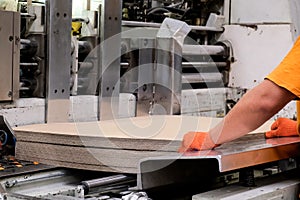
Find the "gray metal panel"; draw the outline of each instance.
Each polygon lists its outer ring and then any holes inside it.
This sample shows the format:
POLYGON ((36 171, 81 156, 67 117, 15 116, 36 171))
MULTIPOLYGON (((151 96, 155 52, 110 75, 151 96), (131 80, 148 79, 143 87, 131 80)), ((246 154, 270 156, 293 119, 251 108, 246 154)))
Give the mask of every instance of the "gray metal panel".
POLYGON ((154 72, 155 91, 154 92, 154 104, 151 111, 152 114, 180 114, 180 103, 182 83, 182 48, 184 40, 188 33, 190 32, 191 28, 185 23, 177 20, 166 18, 163 23, 157 35, 156 42, 157 40, 156 53, 156 64, 154 72))
POLYGON ((164 114, 171 115, 180 113, 180 103, 182 83, 182 71, 181 67, 182 59, 181 60, 182 51, 181 47, 175 39, 171 38, 157 38, 157 50, 156 54, 157 62, 155 70, 155 92, 154 99, 155 103, 151 112, 153 114, 164 114))
POLYGON ((0 11, 0 42, 1 40, 0 52, 0 101, 9 101, 13 100, 18 97, 19 67, 19 57, 20 53, 19 50, 20 46, 19 41, 19 37, 20 17, 18 13, 7 11, 0 11))
POLYGON ((47 106, 46 113, 47 111, 46 120, 47 122, 62 121, 67 121, 68 117, 70 89, 70 77, 71 55, 71 33, 72 11, 72 0, 48 0, 46 5, 47 9, 47 36, 48 34, 47 43, 47 73, 47 106))
POLYGON ((12 12, 0 11, 0 39, 1 43, 0 52, 0 77, 1 75, 0 82, 0 99, 4 101, 12 100, 9 94, 11 92, 12 86, 12 74, 13 58, 12 60, 13 54, 13 42, 11 41, 11 37, 13 37, 13 23, 11 23, 13 20, 13 14, 12 12))
POLYGON ((100 34, 99 32, 101 42, 100 47, 100 81, 99 104, 99 116, 100 120, 110 119, 118 117, 119 94, 120 68, 121 40, 121 23, 122 5, 122 1, 116 0, 101 0, 100 3, 100 34))

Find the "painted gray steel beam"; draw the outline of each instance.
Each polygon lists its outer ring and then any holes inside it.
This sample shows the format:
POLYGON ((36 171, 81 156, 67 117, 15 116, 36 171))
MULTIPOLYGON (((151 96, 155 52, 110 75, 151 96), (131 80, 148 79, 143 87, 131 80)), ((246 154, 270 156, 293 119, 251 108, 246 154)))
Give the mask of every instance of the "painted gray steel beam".
POLYGON ((47 15, 46 13, 47 25, 47 76, 46 101, 46 122, 64 122, 68 121, 69 114, 70 94, 70 78, 71 56, 71 34, 72 12, 72 0, 48 0, 46 3, 47 15))
POLYGON ((99 64, 99 79, 100 83, 99 98, 99 119, 101 120, 112 119, 118 117, 118 113, 120 82, 120 67, 121 45, 121 23, 122 5, 122 1, 116 0, 100 0, 99 14, 100 20, 99 19, 100 26, 99 33, 100 37, 99 64))

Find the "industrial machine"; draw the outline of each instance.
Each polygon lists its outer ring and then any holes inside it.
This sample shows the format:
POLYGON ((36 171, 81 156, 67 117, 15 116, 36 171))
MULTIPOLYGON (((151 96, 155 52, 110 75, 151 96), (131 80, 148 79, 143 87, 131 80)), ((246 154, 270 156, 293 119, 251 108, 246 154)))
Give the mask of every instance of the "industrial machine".
MULTIPOLYGON (((0 176, 0 198, 8 199, 184 199, 259 198, 263 199, 273 197, 291 199, 299 192, 299 138, 292 138, 268 143, 260 136, 249 136, 223 147, 220 152, 194 153, 180 157, 176 156, 152 158, 141 161, 139 174, 115 174, 62 168, 24 161, 19 161, 10 156, 15 140, 10 126, 18 126, 27 124, 71 121, 75 122, 100 120, 148 115, 188 115, 218 117, 223 117, 247 91, 259 83, 280 61, 288 51, 300 32, 300 3, 296 0, 251 0, 112 0, 88 1, 74 0, 48 0, 44 1, 18 1, 17 11, 0 10, 0 114, 5 116, 0 124, 0 138, 3 148, 0 176), (162 169, 158 167, 167 162, 173 163, 162 169), (6 141, 10 141, 8 154, 6 146, 6 141), (236 148, 231 150, 230 145, 236 148)), ((295 118, 295 102, 292 102, 273 118, 280 116, 295 118)))

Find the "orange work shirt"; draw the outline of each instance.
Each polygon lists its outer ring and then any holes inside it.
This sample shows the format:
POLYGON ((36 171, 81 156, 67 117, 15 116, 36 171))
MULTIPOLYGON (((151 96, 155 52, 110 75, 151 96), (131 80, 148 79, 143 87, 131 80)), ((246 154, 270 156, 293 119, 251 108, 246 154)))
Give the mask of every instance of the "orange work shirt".
POLYGON ((300 38, 299 36, 293 47, 282 61, 266 78, 270 80, 276 84, 286 89, 294 94, 299 97, 300 97, 300 38))

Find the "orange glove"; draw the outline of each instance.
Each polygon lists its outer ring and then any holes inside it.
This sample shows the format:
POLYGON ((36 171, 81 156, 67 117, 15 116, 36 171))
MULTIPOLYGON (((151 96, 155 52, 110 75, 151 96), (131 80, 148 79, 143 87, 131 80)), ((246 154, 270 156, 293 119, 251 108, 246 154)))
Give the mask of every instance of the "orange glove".
POLYGON ((218 146, 220 146, 213 142, 210 136, 207 132, 189 132, 184 135, 184 137, 181 146, 178 151, 182 153, 188 151, 192 151, 199 150, 197 151, 203 150, 207 150, 212 149, 218 146))
POLYGON ((286 118, 278 118, 272 125, 270 131, 266 132, 265 136, 266 138, 283 137, 295 136, 299 136, 297 129, 297 122, 293 120, 286 118))

